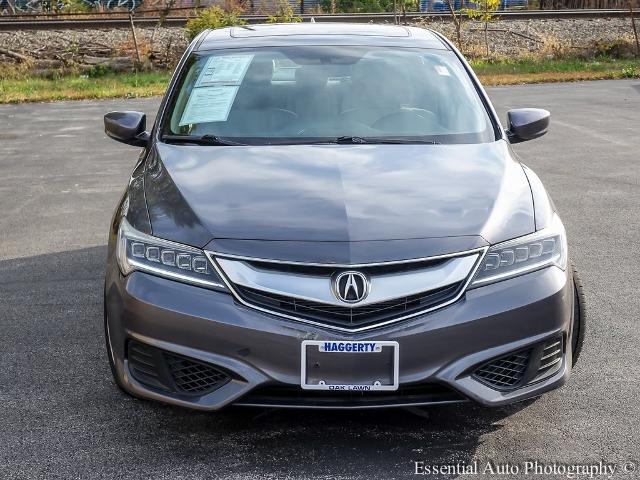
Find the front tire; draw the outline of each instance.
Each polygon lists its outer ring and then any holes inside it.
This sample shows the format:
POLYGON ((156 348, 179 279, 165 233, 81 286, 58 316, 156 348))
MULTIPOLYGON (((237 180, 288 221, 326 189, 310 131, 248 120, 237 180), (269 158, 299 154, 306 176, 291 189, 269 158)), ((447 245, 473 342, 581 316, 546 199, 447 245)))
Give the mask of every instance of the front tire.
POLYGON ((571 341, 572 345, 572 367, 576 365, 578 359, 583 347, 586 325, 586 305, 583 287, 583 284, 574 266, 572 265, 572 271, 574 290, 574 304, 572 330, 571 341))

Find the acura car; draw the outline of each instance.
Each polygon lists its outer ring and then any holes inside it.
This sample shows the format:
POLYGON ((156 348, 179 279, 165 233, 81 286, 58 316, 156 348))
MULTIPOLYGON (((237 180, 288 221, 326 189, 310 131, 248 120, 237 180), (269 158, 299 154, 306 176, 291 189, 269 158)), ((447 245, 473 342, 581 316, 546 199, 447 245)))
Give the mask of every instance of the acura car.
POLYGON ((105 329, 108 357, 117 386, 133 396, 201 410, 216 410, 229 405, 313 408, 367 408, 437 404, 470 401, 493 407, 534 397, 565 384, 580 352, 586 327, 582 286, 570 261, 564 225, 537 175, 517 159, 510 145, 544 135, 551 115, 545 110, 529 108, 509 110, 504 128, 477 78, 457 49, 440 34, 425 29, 396 26, 310 23, 306 24, 242 26, 203 32, 192 41, 177 67, 152 128, 147 132, 145 114, 129 111, 107 113, 104 119, 106 135, 142 150, 111 222, 104 294, 105 329))

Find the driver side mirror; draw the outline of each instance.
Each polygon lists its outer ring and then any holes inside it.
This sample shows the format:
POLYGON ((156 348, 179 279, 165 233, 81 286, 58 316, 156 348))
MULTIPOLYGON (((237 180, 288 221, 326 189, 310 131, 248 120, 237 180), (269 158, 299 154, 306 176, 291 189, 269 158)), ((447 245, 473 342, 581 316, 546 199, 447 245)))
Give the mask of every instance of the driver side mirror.
POLYGON ((537 138, 547 133, 550 121, 550 112, 546 110, 534 108, 524 108, 520 109, 508 110, 508 129, 507 134, 511 143, 517 143, 537 138))
POLYGON ((131 111, 123 111, 121 112, 113 112, 107 113, 104 117, 105 132, 107 136, 117 141, 130 145, 144 147, 147 145, 151 135, 146 130, 146 116, 144 113, 131 111))

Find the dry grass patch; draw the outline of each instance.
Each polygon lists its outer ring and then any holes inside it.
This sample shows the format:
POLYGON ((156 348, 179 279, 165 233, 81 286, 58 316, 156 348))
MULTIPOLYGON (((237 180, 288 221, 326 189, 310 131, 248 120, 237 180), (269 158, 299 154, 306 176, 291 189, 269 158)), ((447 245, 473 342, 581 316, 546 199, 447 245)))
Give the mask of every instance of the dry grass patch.
MULTIPOLYGON (((579 71, 577 72, 549 72, 521 74, 480 74, 479 77, 483 84, 489 86, 545 83, 566 82, 610 79, 631 78, 621 72, 614 71, 608 72, 579 71)), ((640 71, 634 77, 640 77, 640 71)))

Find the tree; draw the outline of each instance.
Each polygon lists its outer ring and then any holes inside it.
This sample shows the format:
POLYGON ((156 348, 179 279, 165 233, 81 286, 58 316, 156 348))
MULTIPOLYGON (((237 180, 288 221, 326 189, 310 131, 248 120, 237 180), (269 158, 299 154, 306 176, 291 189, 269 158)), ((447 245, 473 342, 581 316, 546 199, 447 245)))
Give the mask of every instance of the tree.
POLYGON ((632 0, 629 0, 628 2, 630 14, 631 22, 631 24, 634 36, 636 45, 636 55, 640 57, 640 42, 634 16, 633 5, 632 0))
MULTIPOLYGON (((459 49, 463 50, 462 39, 462 26, 464 15, 462 8, 456 9, 455 0, 445 0, 447 6, 450 12, 454 25, 456 36, 456 42, 459 49)), ((462 0, 460 7, 464 6, 464 0, 462 0)))
POLYGON ((484 37, 486 57, 489 57, 488 27, 489 22, 494 19, 496 11, 500 8, 501 0, 477 0, 477 9, 466 9, 466 13, 468 17, 484 23, 484 37))

